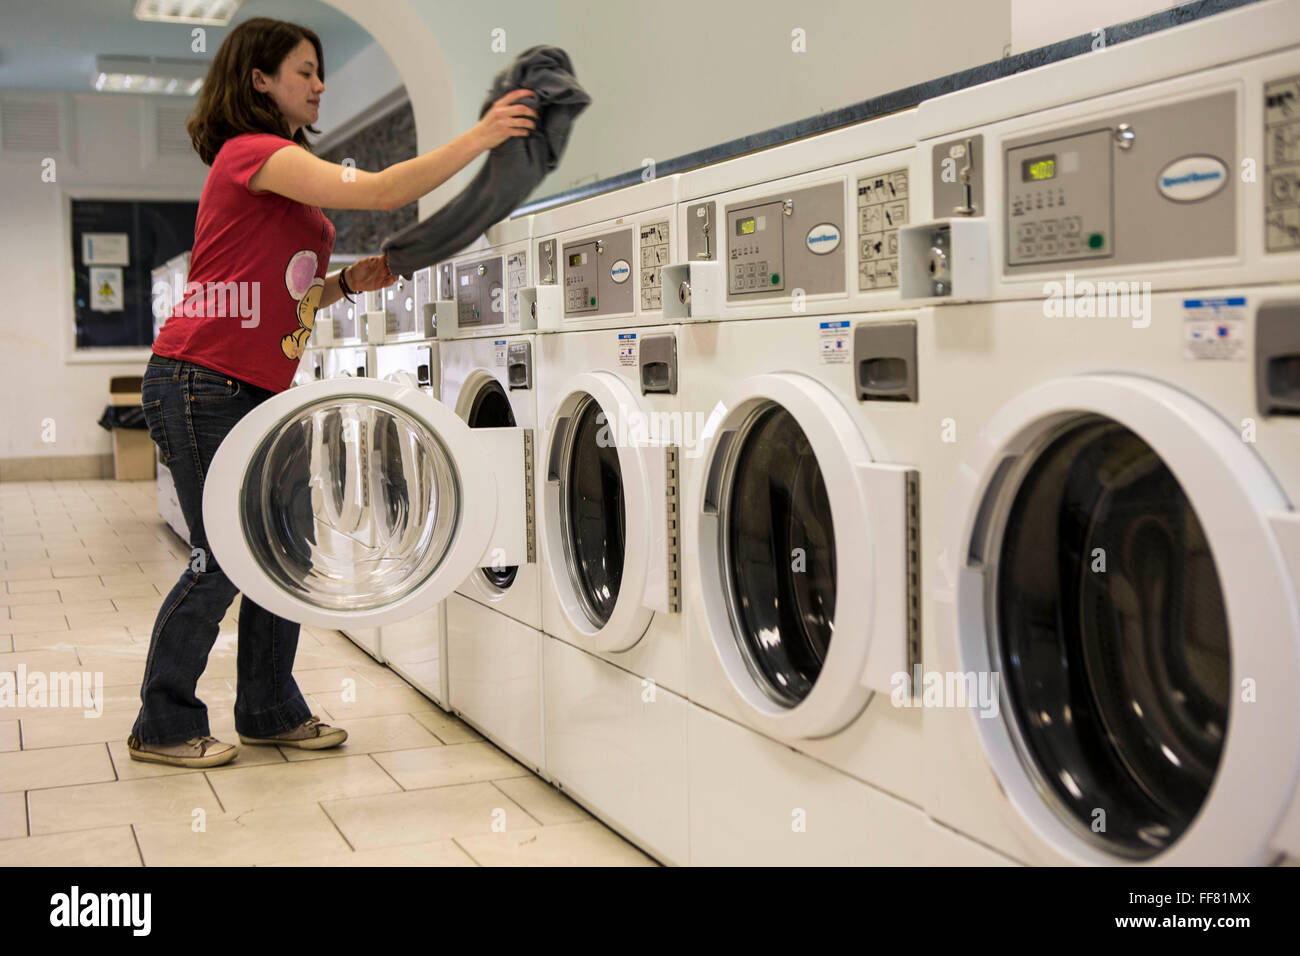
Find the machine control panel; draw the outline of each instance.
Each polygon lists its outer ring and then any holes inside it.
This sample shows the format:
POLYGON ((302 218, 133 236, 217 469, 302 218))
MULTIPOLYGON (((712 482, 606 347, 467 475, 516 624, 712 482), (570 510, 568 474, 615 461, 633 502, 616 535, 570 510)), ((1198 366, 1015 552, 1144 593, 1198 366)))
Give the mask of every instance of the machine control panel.
POLYGON ((806 294, 844 292, 844 245, 842 241, 845 210, 843 180, 794 190, 785 194, 735 203, 726 207, 724 233, 729 300, 738 297, 781 297, 798 288, 806 294))
POLYGON ((511 326, 518 327, 520 322, 519 290, 528 285, 527 254, 526 250, 521 249, 506 255, 507 286, 509 299, 509 312, 508 321, 511 326))
POLYGON ((1007 199, 1011 234, 1007 260, 1010 265, 1109 257, 1112 252, 1110 238, 1113 234, 1112 207, 1111 129, 1104 129, 1010 149, 1006 151, 1007 199))
POLYGON ((633 313, 633 243, 634 235, 631 227, 563 244, 562 255, 566 316, 587 316, 633 313))
POLYGON ((859 250, 858 289, 864 292, 898 287, 898 229, 908 223, 909 202, 908 197, 909 173, 904 168, 858 178, 857 184, 857 203, 859 250))
POLYGON ((456 295, 458 322, 460 328, 482 328, 504 325, 506 316, 505 290, 503 285, 502 259, 499 255, 487 259, 458 264, 456 268, 456 295))
POLYGON ((444 263, 437 266, 436 281, 436 287, 437 299, 441 301, 451 301, 455 299, 455 290, 451 263, 444 263))
POLYGON ((639 230, 641 267, 640 274, 640 307, 642 311, 662 310, 662 280, 661 267, 670 263, 669 221, 662 221, 657 223, 642 225, 639 230))
POLYGON ((784 203, 777 201, 728 212, 729 223, 730 265, 728 276, 728 291, 733 294, 785 289, 784 253, 784 203))
POLYGON ((1179 101, 1112 112, 1065 127, 1021 136, 1003 142, 1005 273, 1016 275, 1071 261, 1085 268, 1098 259, 1111 266, 1233 256, 1237 250, 1237 169, 1238 91, 1229 88, 1179 101))
POLYGON ((595 241, 565 248, 565 313, 595 312, 598 308, 598 276, 596 270, 601 251, 595 241))

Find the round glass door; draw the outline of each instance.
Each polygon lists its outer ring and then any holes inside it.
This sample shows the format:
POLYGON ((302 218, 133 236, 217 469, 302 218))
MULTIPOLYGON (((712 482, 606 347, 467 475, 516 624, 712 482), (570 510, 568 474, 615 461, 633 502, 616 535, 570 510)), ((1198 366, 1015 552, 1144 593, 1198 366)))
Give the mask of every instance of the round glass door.
POLYGON ((732 631, 748 669, 761 690, 782 707, 795 707, 807 697, 818 678, 831 646, 836 599, 835 533, 825 481, 808 437, 790 412, 772 401, 757 407, 740 427, 725 464, 724 493, 720 506, 719 551, 732 631))
MULTIPOLYGON (((484 384, 475 394, 467 416, 467 423, 472 428, 516 427, 516 420, 507 393, 494 378, 484 384)), ((483 576, 492 587, 503 592, 515 582, 518 566, 495 567, 489 566, 480 569, 483 576)))
POLYGON ((1223 587, 1201 522, 1171 469, 1140 436, 1112 419, 1078 419, 1044 438, 1014 488, 1007 491, 995 573, 989 576, 991 659, 1002 671, 1006 706, 1020 758, 1059 815, 1085 837, 1120 855, 1146 859, 1168 847, 1189 827, 1208 796, 1222 754, 1228 722, 1231 666, 1223 587))
POLYGON ((297 409, 265 434, 249 458, 239 509, 240 526, 256 563, 277 586, 319 609, 357 612, 384 606, 418 587, 438 568, 455 533, 461 507, 459 485, 447 451, 434 433, 397 405, 374 397, 320 400, 297 409))
POLYGON ((567 571, 584 612, 593 625, 601 628, 609 621, 618 598, 623 575, 626 538, 626 505, 622 470, 616 445, 611 438, 606 416, 596 399, 587 394, 577 406, 563 453, 562 486, 560 492, 561 523, 567 571))

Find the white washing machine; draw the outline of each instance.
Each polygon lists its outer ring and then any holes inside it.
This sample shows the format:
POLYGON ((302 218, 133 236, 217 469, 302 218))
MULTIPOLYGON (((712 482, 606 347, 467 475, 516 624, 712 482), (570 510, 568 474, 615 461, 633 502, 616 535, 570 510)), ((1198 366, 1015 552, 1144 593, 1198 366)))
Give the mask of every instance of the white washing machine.
MULTIPOLYGON (((445 603, 441 602, 434 607, 413 616, 378 628, 378 643, 386 663, 418 690, 445 709, 449 709, 448 684, 448 660, 445 615, 445 603)), ((379 379, 413 386, 432 398, 438 398, 442 390, 439 356, 440 343, 433 341, 413 341, 375 347, 375 374, 379 379)), ((391 455, 403 455, 406 449, 390 434, 384 445, 391 455)), ((395 473, 413 470, 409 461, 391 469, 395 473)))
POLYGON ((518 464, 525 478, 520 488, 529 531, 525 560, 509 563, 497 555, 474 571, 446 603, 450 704, 453 710, 531 768, 542 773, 545 767, 542 721, 542 646, 539 566, 534 529, 534 472, 536 425, 536 391, 534 377, 534 336, 498 336, 461 338, 440 343, 444 402, 473 429, 518 429, 526 437, 518 464))
POLYGON ((538 449, 538 548, 543 555, 542 624, 544 631, 680 694, 684 688, 676 507, 680 412, 679 326, 661 326, 538 336, 539 364, 538 409, 542 426, 538 449))
POLYGON ((684 584, 688 647, 687 696, 691 702, 689 787, 691 863, 837 864, 994 861, 968 839, 927 820, 922 710, 899 706, 898 690, 920 660, 920 529, 927 405, 918 400, 929 376, 917 360, 918 317, 914 311, 693 324, 682 329, 682 345, 694 364, 681 396, 686 413, 707 416, 695 446, 684 454, 683 551, 693 556, 684 584))
POLYGON ((680 412, 678 326, 652 326, 538 335, 538 542, 543 579, 544 691, 547 773, 589 808, 665 861, 682 863, 687 859, 684 657, 679 585, 680 563, 676 508, 680 412))
MULTIPOLYGON (((1300 766, 1300 703, 1282 688, 1300 678, 1300 521, 1300 429, 1296 383, 1300 290, 1292 284, 1300 261, 1300 135, 1287 105, 1300 94, 1300 22, 1275 3, 1226 14, 1242 29, 1225 32, 1218 19, 1108 50, 1091 72, 1111 84, 1156 68, 1181 76, 1035 113, 1002 107, 1016 119, 937 135, 920 145, 937 167, 957 143, 976 159, 976 217, 941 215, 964 201, 934 170, 920 179, 936 221, 903 231, 903 282, 916 278, 922 325, 934 329, 925 385, 932 445, 923 476, 923 537, 929 599, 924 609, 924 674, 998 682, 997 708, 924 707, 930 815, 1020 860, 1049 863, 1260 864, 1300 852, 1300 811, 1294 801, 1300 766), (1219 44, 1229 34, 1234 43, 1291 48, 1250 58, 1219 44)), ((1061 63, 1002 86, 1013 102, 1032 103, 1082 66, 1061 63)), ((935 101, 933 116, 980 116, 992 93, 971 91, 967 103, 935 101)))
MULTIPOLYGON (((937 360, 933 392, 937 408, 952 408, 954 470, 925 494, 925 505, 946 506, 933 551, 933 639, 926 655, 926 672, 999 676, 1001 696, 997 709, 926 709, 927 751, 935 776, 929 807, 934 816, 1022 859, 1046 862, 1262 863, 1300 849, 1295 809, 1286 817, 1300 770, 1300 707, 1285 687, 1300 676, 1300 524, 1293 509, 1300 491, 1300 423, 1270 413, 1269 355, 1253 347, 1239 360, 1188 359, 1188 326, 1202 318, 1216 325, 1199 292, 1153 294, 1149 327, 1136 331, 1129 319, 1047 320, 1039 302, 934 309, 937 360)), ((1214 291, 1220 319, 1267 350, 1278 334, 1294 337, 1300 288, 1247 286, 1214 291)))

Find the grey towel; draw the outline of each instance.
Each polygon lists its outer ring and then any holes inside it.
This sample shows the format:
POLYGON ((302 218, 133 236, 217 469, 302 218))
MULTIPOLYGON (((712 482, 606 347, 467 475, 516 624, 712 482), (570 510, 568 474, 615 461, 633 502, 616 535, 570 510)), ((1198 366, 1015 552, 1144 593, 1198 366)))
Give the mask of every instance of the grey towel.
POLYGON ((498 99, 514 89, 529 89, 535 93, 518 101, 540 113, 536 128, 526 137, 511 137, 490 151, 489 158, 468 186, 435 214, 385 239, 380 249, 387 254, 390 271, 409 278, 417 270, 433 264, 468 247, 492 224, 504 219, 527 198, 545 176, 557 166, 564 151, 574 119, 592 101, 576 80, 568 54, 558 47, 541 45, 524 50, 506 69, 498 73, 480 112, 480 119, 498 99))

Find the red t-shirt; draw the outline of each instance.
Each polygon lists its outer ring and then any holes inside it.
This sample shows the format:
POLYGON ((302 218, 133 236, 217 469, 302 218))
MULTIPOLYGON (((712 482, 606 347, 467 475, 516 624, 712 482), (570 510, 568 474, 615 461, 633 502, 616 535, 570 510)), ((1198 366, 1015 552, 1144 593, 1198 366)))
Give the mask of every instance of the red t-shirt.
POLYGON ((280 135, 241 134, 225 142, 217 153, 203 189, 196 218, 195 239, 185 293, 152 345, 155 354, 199 364, 277 393, 289 388, 313 324, 335 238, 334 226, 321 210, 271 192, 254 193, 248 188, 250 178, 273 153, 283 148, 302 148, 280 135))

